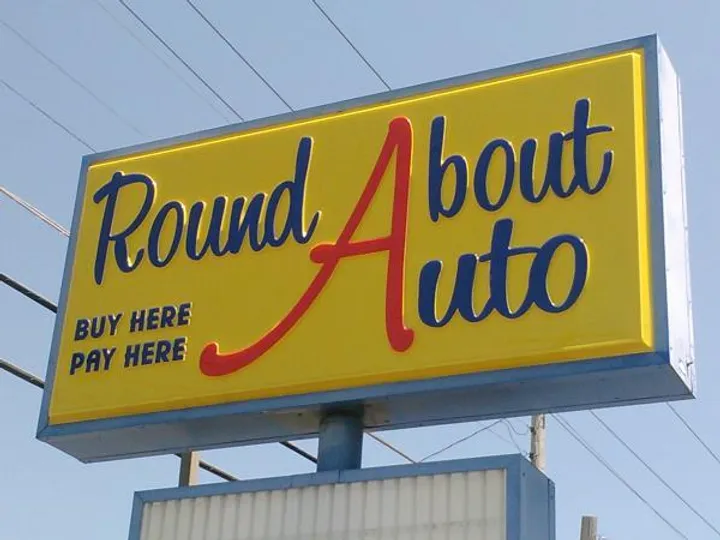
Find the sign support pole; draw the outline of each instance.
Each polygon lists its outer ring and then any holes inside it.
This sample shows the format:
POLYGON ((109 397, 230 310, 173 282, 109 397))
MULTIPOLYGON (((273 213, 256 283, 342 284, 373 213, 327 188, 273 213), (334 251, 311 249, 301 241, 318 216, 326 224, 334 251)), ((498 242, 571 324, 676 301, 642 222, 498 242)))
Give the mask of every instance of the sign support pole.
POLYGON ((361 468, 363 436, 363 418, 362 409, 346 409, 342 410, 331 410, 326 412, 320 423, 318 448, 317 471, 342 470, 357 469, 361 468))
POLYGON ((545 415, 534 415, 532 417, 530 430, 531 438, 530 458, 532 463, 539 471, 544 472, 546 462, 545 447, 546 423, 545 415))

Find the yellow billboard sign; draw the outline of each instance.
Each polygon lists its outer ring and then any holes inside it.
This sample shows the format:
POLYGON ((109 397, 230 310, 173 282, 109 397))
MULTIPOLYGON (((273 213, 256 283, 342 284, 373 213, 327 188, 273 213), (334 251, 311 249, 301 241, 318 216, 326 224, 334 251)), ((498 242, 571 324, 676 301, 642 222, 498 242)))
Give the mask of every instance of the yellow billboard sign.
MULTIPOLYGON (((61 431, 112 421, 100 430, 178 420, 195 410, 223 416, 222 407, 256 403, 272 409, 328 403, 371 396, 392 396, 398 384, 428 383, 478 374, 511 373, 523 368, 582 365, 590 361, 645 358, 666 348, 668 318, 662 307, 665 269, 654 260, 667 248, 654 231, 657 182, 652 166, 657 141, 648 96, 652 94, 647 41, 532 68, 448 83, 429 89, 382 96, 362 102, 93 157, 84 164, 53 355, 52 386, 46 401, 47 427, 61 431)), ((275 434, 234 436, 232 442, 280 436, 287 423, 275 434)))

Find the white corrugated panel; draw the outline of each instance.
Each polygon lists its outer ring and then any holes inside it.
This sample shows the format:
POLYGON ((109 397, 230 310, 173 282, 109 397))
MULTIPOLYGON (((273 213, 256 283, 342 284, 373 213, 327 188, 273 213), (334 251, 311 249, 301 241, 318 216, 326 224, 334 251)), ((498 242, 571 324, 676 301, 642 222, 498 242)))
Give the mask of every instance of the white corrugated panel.
POLYGON ((281 490, 210 496, 161 502, 144 503, 141 540, 506 540, 506 475, 504 469, 311 486, 281 490))

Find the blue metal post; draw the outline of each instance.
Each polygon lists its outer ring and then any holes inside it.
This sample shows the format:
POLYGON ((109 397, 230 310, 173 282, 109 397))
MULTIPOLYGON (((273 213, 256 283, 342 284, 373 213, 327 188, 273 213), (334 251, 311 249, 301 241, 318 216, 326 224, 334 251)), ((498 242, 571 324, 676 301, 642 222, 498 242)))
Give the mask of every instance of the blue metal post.
POLYGON ((357 469, 361 468, 363 436, 363 425, 362 410, 334 410, 326 413, 321 422, 319 432, 317 471, 342 470, 357 469))

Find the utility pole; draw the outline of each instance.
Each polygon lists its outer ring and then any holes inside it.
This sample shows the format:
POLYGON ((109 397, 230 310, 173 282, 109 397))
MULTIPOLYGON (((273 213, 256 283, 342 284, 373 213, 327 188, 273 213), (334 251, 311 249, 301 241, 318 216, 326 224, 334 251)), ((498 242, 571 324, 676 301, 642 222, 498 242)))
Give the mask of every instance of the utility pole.
POLYGON ((530 429, 531 439, 530 458, 532 463, 539 471, 544 472, 546 464, 545 437, 546 431, 546 420, 545 415, 533 415, 531 421, 531 425, 530 429))
POLYGON ((580 540, 598 540, 597 527, 597 517, 593 516, 583 516, 581 523, 581 531, 580 540))
POLYGON ((199 469, 199 453, 190 451, 192 452, 185 452, 181 454, 181 460, 178 484, 181 487, 188 487, 197 484, 199 469))

